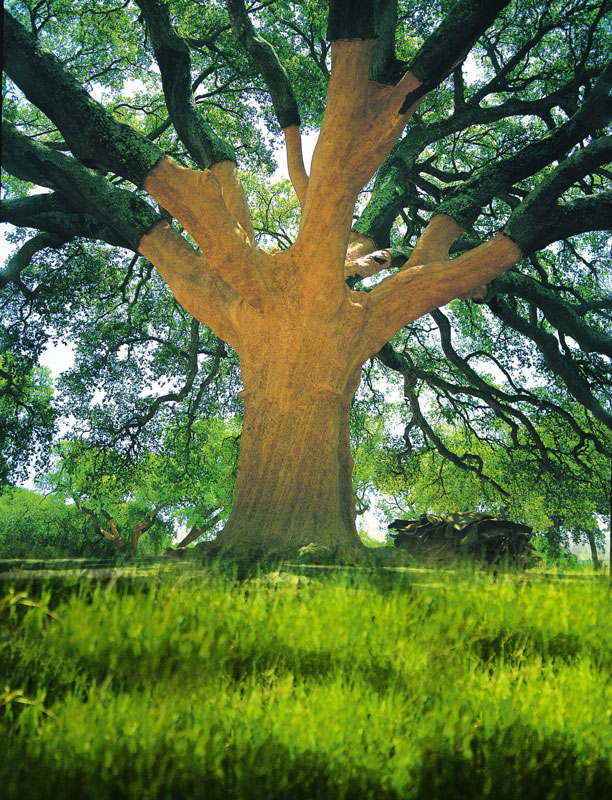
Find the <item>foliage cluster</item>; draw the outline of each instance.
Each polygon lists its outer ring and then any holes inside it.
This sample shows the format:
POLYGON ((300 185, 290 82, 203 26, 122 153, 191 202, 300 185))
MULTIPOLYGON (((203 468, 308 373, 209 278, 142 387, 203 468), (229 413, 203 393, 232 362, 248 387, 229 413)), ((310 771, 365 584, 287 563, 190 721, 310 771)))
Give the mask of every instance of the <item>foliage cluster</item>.
MULTIPOLYGON (((62 557, 86 557, 112 559, 120 555, 114 543, 103 537, 91 522, 91 518, 61 494, 44 495, 24 489, 9 488, 0 493, 0 559, 52 559, 62 557)), ((157 518, 141 542, 140 556, 156 556, 172 543, 174 529, 170 519, 157 518)), ((127 533, 138 525, 146 514, 148 509, 138 502, 118 499, 113 505, 114 519, 119 529, 127 533)))
POLYGON ((1 669, 3 673, 0 778, 6 797, 121 798, 135 797, 280 798, 482 798, 511 799, 603 798, 612 790, 612 636, 609 592, 604 581, 523 579, 421 572, 387 574, 329 573, 303 567, 300 575, 281 571, 239 581, 215 572, 162 579, 72 588, 56 583, 30 594, 9 589, 2 600, 1 669))
POLYGON ((0 495, 0 558, 9 559, 27 558, 32 559, 49 559, 64 556, 89 556, 108 557, 114 555, 112 544, 100 537, 96 537, 90 529, 85 518, 74 505, 68 505, 60 498, 52 496, 45 496, 23 489, 12 488, 4 490, 0 495))

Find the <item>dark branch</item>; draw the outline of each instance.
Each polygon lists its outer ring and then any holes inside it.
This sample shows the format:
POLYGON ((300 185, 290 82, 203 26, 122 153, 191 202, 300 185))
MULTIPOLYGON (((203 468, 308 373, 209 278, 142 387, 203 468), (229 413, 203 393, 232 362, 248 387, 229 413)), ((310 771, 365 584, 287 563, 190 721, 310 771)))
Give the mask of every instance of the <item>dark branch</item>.
MULTIPOLYGON (((549 135, 528 145, 508 158, 500 160, 480 170, 468 181, 456 188, 437 210, 452 217, 465 228, 470 226, 478 217, 483 209, 492 199, 508 189, 515 183, 532 175, 555 161, 560 161, 571 148, 599 127, 604 122, 611 102, 607 96, 612 80, 612 69, 609 65, 584 104, 572 118, 549 135)), ((606 147, 597 145, 596 156, 606 147)), ((562 175, 565 167, 561 165, 562 175)))
POLYGON ((5 11, 4 16, 4 69, 29 100, 51 119, 62 134, 75 156, 88 166, 97 167, 120 174, 138 186, 142 185, 147 175, 164 154, 156 145, 127 125, 118 122, 97 102, 87 92, 67 70, 58 58, 40 44, 38 40, 5 11))
MULTIPOLYGON (((371 198, 354 227, 356 231, 373 238, 379 247, 388 247, 390 231, 394 221, 411 199, 411 186, 407 180, 415 168, 416 160, 421 152, 430 144, 472 126, 488 124, 515 116, 532 115, 541 116, 557 105, 561 97, 571 90, 573 85, 569 84, 562 89, 538 100, 527 101, 514 98, 495 106, 466 108, 439 122, 415 127, 395 146, 390 157, 378 172, 371 198)), ((468 192, 475 181, 475 177, 472 185, 465 183, 451 190, 447 200, 457 197, 458 206, 464 187, 468 186, 468 192)), ((496 176, 495 169, 487 167, 478 174, 493 181, 496 176)), ((500 190, 492 185, 484 196, 484 205, 500 190)), ((482 209, 475 200, 471 212, 475 219, 482 209)), ((469 181, 471 175, 457 174, 455 180, 469 181)), ((429 166, 423 170, 438 177, 429 166)))
POLYGON ((31 294, 21 282, 21 274, 29 265, 33 257, 39 252, 47 248, 57 248, 65 244, 68 239, 60 238, 54 235, 46 233, 41 233, 24 243, 19 249, 9 260, 5 269, 0 270, 0 289, 4 288, 10 282, 14 282, 25 295, 31 294))
POLYGON ((484 473, 481 465, 475 466, 467 453, 460 457, 446 446, 427 421, 422 412, 415 387, 416 383, 416 377, 407 360, 394 351, 388 343, 375 356, 382 363, 403 375, 404 379, 404 395, 410 406, 414 422, 415 422, 429 441, 433 443, 441 455, 456 466, 465 471, 474 473, 482 482, 490 484, 504 497, 509 497, 508 493, 493 479, 484 473))
POLYGON ((508 271, 495 280, 490 288, 494 294, 507 294, 524 299, 540 308, 550 323, 559 330, 575 339, 584 352, 595 352, 612 358, 612 336, 590 326, 584 319, 584 309, 564 301, 556 290, 548 288, 529 276, 513 271, 508 271))
POLYGON ((395 36, 397 24, 397 0, 377 0, 375 20, 377 39, 370 65, 369 79, 381 83, 396 85, 406 71, 408 63, 397 60, 395 52, 395 36))
POLYGON ((75 237, 104 241, 112 245, 132 249, 130 243, 116 231, 104 225, 95 216, 84 213, 54 192, 3 201, 0 210, 0 221, 9 223, 17 227, 34 228, 52 235, 60 241, 65 242, 75 237))
POLYGON ((500 418, 503 418, 510 427, 515 427, 514 423, 508 419, 508 414, 518 419, 529 432, 532 439, 540 452, 542 462, 547 465, 548 455, 545 447, 534 427, 527 416, 517 409, 509 406, 502 408, 500 401, 503 397, 503 393, 489 386, 475 371, 466 360, 462 358, 452 345, 452 332, 450 321, 438 308, 430 314, 436 323, 440 332, 440 339, 443 352, 446 357, 472 385, 480 389, 484 396, 488 395, 487 402, 500 418))
POLYGON ((611 229, 612 209, 612 192, 600 193, 592 196, 579 198, 570 203, 558 203, 546 208, 536 210, 531 221, 522 220, 522 226, 516 226, 512 232, 509 227, 505 229, 509 236, 515 240, 524 253, 534 252, 553 242, 590 231, 611 229))
POLYGON ((361 0, 357 2, 350 0, 330 0, 326 36, 328 42, 343 39, 373 39, 377 37, 374 14, 376 4, 375 0, 361 0))
POLYGON ((541 352, 545 362, 551 371, 562 379, 571 395, 607 427, 612 429, 612 414, 606 410, 593 394, 590 386, 581 373, 579 367, 569 354, 561 352, 555 336, 543 330, 531 321, 527 320, 515 311, 509 303, 497 296, 492 299, 489 304, 492 311, 504 322, 517 331, 533 341, 541 352))
POLYGON ((608 229, 612 218, 612 194, 599 193, 565 205, 554 203, 570 187, 586 175, 612 160, 612 137, 604 136, 593 141, 586 147, 560 163, 514 210, 504 230, 519 246, 524 254, 528 254, 558 239, 590 230, 608 229))
POLYGON ((185 547, 194 542, 208 530, 212 528, 223 516, 223 509, 218 512, 201 526, 193 525, 191 529, 188 533, 175 547, 179 548, 185 547))
POLYGON ((162 218, 147 203, 131 192, 113 187, 110 182, 96 172, 85 167, 75 159, 49 148, 22 134, 9 122, 3 120, 2 135, 2 156, 3 164, 9 173, 18 177, 58 191, 64 197, 68 197, 75 206, 98 218, 118 233, 121 239, 136 252, 140 239, 162 218))
POLYGON ((169 5, 152 0, 136 0, 142 11, 158 65, 160 69, 164 94, 168 111, 178 135, 191 156, 201 169, 208 168, 214 164, 226 160, 236 161, 236 157, 232 147, 222 140, 203 119, 201 111, 197 108, 192 91, 191 61, 189 48, 185 40, 176 33, 170 21, 169 5))
POLYGON ((267 86, 280 127, 285 128, 295 125, 299 126, 301 122, 296 100, 286 71, 283 66, 274 47, 258 33, 251 22, 244 4, 243 0, 226 0, 228 10, 234 31, 242 44, 252 57, 267 86))
POLYGON ((477 40, 492 23, 510 0, 458 0, 440 25, 426 40, 410 64, 408 69, 423 83, 422 87, 409 95, 402 106, 401 113, 407 111, 418 98, 434 88, 462 62, 477 40))

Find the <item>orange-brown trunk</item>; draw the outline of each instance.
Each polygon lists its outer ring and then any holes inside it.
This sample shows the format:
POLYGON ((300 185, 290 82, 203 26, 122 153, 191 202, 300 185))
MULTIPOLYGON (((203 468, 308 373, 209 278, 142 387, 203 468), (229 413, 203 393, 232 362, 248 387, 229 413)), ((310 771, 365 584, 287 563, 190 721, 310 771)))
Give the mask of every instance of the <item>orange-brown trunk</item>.
POLYGON ((311 542, 326 544, 346 552, 360 549, 361 545, 355 528, 352 480, 352 459, 349 443, 349 410, 354 390, 348 389, 342 394, 326 384, 314 383, 308 379, 312 373, 304 366, 299 385, 268 387, 264 396, 244 391, 245 412, 234 506, 227 525, 218 539, 223 548, 234 551, 287 553, 311 542))

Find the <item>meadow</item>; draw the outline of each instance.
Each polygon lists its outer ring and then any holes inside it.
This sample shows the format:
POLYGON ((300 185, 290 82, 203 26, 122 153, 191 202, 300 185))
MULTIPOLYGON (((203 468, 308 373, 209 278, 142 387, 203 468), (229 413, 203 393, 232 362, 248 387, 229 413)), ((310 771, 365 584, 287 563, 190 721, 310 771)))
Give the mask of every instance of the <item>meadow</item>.
POLYGON ((280 567, 257 575, 183 566, 170 570, 75 581, 60 577, 25 585, 2 582, 0 604, 0 795, 6 798, 246 798, 465 799, 577 800, 612 796, 612 601, 609 579, 590 576, 494 575, 469 571, 367 570, 280 567))

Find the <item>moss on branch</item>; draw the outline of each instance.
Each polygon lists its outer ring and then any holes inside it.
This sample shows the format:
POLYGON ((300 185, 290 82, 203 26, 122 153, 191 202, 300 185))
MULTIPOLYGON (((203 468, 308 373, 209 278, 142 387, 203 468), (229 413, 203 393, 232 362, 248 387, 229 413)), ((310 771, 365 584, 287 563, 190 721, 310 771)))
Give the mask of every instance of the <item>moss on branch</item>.
POLYGON ((427 39, 409 66, 410 71, 430 90, 439 84, 465 57, 479 37, 492 23, 504 7, 508 5, 509 0, 459 0, 442 22, 427 39))
POLYGON ((126 238, 91 214, 87 214, 60 196, 55 192, 3 201, 0 212, 0 221, 9 223, 18 227, 34 228, 52 235, 65 242, 74 237, 103 241, 111 245, 133 249, 126 238))
POLYGON ((239 40, 252 57, 258 70, 263 78, 270 94, 277 119, 281 128, 287 128, 293 126, 299 126, 301 122, 297 104, 287 73, 279 58, 274 46, 258 33, 251 22, 243 0, 227 0, 227 5, 233 28, 239 40))
POLYGON ((3 162, 10 173, 24 180, 54 189, 71 202, 73 206, 98 218, 119 234, 124 243, 136 252, 141 237, 161 220, 161 216, 147 203, 132 192, 116 188, 96 171, 86 168, 78 161, 23 135, 9 122, 3 119, 2 132, 2 154, 3 162))
POLYGON ((217 163, 227 160, 235 161, 236 157, 232 147, 218 136, 203 118, 201 112, 196 106, 192 91, 191 62, 189 47, 183 38, 178 35, 171 24, 168 5, 151 0, 137 0, 146 23, 160 71, 167 108, 176 131, 189 153, 201 169, 206 169, 217 163))
POLYGON ((139 186, 163 154, 159 147, 129 126, 115 120, 100 103, 96 102, 59 60, 5 10, 4 15, 4 69, 31 102, 47 115, 62 134, 74 155, 86 165, 115 172, 139 186))

